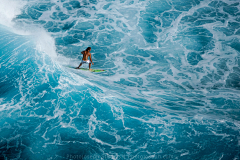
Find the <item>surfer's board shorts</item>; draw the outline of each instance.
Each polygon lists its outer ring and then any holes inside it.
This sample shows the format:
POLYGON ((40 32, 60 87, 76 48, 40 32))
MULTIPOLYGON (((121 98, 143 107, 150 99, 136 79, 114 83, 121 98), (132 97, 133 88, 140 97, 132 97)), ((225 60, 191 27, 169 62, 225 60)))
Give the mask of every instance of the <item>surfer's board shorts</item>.
POLYGON ((83 59, 81 63, 83 64, 86 63, 91 64, 90 60, 84 61, 83 59))

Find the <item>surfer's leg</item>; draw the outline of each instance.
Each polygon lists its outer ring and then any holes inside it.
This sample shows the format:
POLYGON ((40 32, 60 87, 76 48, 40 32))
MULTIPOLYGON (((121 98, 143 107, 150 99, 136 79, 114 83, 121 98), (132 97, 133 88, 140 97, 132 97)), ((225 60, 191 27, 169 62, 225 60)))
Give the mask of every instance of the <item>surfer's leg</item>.
POLYGON ((89 63, 89 70, 93 70, 91 68, 91 63, 89 63))
POLYGON ((82 61, 79 66, 76 68, 80 68, 82 64, 82 61))

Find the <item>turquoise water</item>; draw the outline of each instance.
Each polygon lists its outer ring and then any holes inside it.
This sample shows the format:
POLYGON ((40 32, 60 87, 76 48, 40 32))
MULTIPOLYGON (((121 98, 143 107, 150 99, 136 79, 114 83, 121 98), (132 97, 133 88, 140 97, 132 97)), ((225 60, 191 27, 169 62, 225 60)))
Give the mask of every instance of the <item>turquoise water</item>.
POLYGON ((213 1, 207 0, 81 0, 26 0, 12 1, 2 0, 0 10, 0 159, 39 160, 89 159, 136 160, 142 159, 157 160, 171 159, 192 160, 240 160, 240 46, 240 3, 236 0, 213 1), (95 73, 71 69, 65 66, 77 67, 82 59, 81 51, 85 50, 88 46, 92 47, 93 68, 106 70, 105 72, 95 73))

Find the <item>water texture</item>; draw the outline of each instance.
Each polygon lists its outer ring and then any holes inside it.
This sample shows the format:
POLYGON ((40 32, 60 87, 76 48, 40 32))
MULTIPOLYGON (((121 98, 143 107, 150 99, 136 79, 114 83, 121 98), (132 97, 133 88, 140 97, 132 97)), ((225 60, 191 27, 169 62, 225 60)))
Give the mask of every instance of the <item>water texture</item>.
POLYGON ((0 11, 0 159, 11 160, 51 160, 78 159, 137 160, 141 159, 158 160, 172 159, 189 160, 240 160, 240 5, 239 0, 98 0, 1 0, 0 11), (82 58, 81 51, 92 46, 93 68, 103 69, 107 72, 95 73, 71 69, 65 66, 78 66, 82 58))

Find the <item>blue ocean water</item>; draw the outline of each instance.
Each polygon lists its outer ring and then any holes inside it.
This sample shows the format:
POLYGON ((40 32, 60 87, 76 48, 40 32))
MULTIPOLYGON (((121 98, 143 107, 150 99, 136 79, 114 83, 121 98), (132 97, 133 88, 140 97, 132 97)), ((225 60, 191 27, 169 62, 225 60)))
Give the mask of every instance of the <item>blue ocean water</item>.
POLYGON ((43 160, 86 159, 133 160, 145 159, 154 160, 176 159, 187 160, 240 160, 240 4, 238 0, 106 0, 0 0, 0 151, 0 159, 10 160, 43 160), (78 66, 82 58, 81 51, 92 46, 91 54, 94 64, 91 68, 105 69, 107 72, 95 73, 71 69, 65 66, 78 66))

